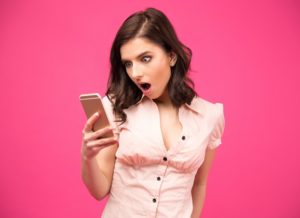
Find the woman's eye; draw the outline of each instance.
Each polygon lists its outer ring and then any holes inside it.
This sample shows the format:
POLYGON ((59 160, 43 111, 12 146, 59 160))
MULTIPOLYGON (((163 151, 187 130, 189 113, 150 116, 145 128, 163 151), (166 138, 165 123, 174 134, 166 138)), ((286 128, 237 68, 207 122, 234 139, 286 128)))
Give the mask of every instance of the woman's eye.
POLYGON ((125 68, 127 68, 131 67, 132 63, 131 65, 131 62, 125 62, 124 64, 125 68))
POLYGON ((151 59, 151 57, 149 56, 144 56, 142 59, 143 62, 149 62, 151 59))

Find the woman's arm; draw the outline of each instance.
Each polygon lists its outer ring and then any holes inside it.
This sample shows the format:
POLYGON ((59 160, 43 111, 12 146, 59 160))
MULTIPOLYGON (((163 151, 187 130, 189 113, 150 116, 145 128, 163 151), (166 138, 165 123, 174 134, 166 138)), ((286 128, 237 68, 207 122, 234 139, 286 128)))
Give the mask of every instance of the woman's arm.
POLYGON ((81 172, 82 180, 92 196, 97 200, 101 200, 109 193, 112 182, 112 179, 115 161, 115 154, 117 149, 117 145, 110 145, 100 151, 94 158, 88 159, 81 157, 81 172))
POLYGON ((204 203, 206 190, 206 186, 208 174, 215 156, 215 149, 213 149, 207 148, 204 161, 200 168, 198 170, 196 174, 192 190, 193 208, 193 210, 191 218, 199 218, 201 214, 204 203))
POLYGON ((109 127, 107 127, 97 130, 96 132, 92 131, 95 121, 99 118, 99 114, 95 113, 92 117, 88 119, 83 130, 82 142, 81 155, 81 173, 82 179, 85 185, 91 194, 95 199, 100 200, 106 196, 110 190, 112 182, 115 160, 115 156, 118 145, 116 138, 113 137, 105 138, 102 137, 111 130, 109 127))

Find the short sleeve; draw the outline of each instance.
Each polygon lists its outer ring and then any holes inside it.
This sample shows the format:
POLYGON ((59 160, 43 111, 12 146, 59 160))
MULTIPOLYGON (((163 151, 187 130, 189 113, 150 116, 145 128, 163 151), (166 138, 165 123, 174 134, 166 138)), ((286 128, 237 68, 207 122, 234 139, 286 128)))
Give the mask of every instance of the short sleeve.
POLYGON ((106 96, 102 98, 102 101, 104 108, 105 111, 111 126, 113 127, 113 132, 116 137, 119 138, 119 128, 116 121, 115 116, 113 112, 113 107, 112 103, 108 98, 107 96, 106 96))
POLYGON ((212 120, 215 120, 214 125, 214 127, 211 133, 209 141, 208 146, 210 149, 214 149, 218 147, 221 143, 221 138, 223 134, 225 125, 224 112, 223 108, 223 104, 219 103, 215 103, 215 105, 214 105, 216 109, 215 112, 215 118, 212 120))

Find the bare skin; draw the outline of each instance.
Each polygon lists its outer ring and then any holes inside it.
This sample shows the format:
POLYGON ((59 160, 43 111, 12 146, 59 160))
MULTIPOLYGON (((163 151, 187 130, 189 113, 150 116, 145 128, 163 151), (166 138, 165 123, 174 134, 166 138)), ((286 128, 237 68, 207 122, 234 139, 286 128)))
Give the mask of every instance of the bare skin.
POLYGON ((91 194, 95 199, 100 200, 104 198, 109 192, 112 182, 113 171, 115 162, 115 154, 118 146, 118 142, 115 137, 107 138, 101 138, 105 133, 110 131, 112 127, 107 127, 94 132, 91 130, 100 115, 96 112, 92 117, 88 119, 82 132, 83 136, 82 137, 81 160, 81 173, 83 181, 86 186, 91 194), (96 138, 100 137, 100 139, 96 138))
POLYGON ((174 107, 170 99, 167 94, 164 93, 161 97, 153 101, 157 102, 156 103, 158 107, 160 116, 160 125, 163 138, 165 147, 166 147, 166 150, 169 150, 173 144, 175 144, 180 136, 182 129, 182 125, 179 120, 178 113, 178 108, 174 107))

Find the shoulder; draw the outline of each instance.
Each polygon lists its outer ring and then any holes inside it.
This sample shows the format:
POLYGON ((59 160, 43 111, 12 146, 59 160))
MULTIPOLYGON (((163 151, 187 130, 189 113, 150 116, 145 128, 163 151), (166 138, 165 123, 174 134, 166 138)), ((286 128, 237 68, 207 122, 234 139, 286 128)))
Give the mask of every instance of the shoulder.
POLYGON ((113 116, 113 103, 108 96, 106 96, 106 95, 102 97, 102 103, 105 111, 109 116, 113 116))
POLYGON ((199 114, 208 118, 217 118, 223 115, 223 103, 217 102, 213 102, 203 98, 199 96, 195 96, 189 106, 190 107, 199 114))
POLYGON ((113 99, 106 95, 102 97, 102 103, 104 106, 105 107, 110 109, 111 111, 113 109, 114 103, 113 99))
POLYGON ((103 107, 107 116, 108 119, 113 127, 117 127, 117 125, 119 122, 114 112, 113 104, 113 100, 112 100, 107 96, 106 95, 102 97, 102 101, 103 107))
POLYGON ((110 105, 112 105, 112 103, 110 99, 109 99, 107 95, 106 95, 102 97, 102 100, 103 104, 110 105))

